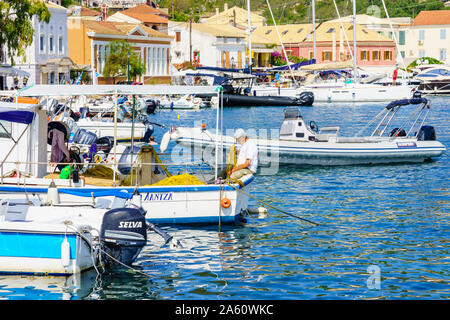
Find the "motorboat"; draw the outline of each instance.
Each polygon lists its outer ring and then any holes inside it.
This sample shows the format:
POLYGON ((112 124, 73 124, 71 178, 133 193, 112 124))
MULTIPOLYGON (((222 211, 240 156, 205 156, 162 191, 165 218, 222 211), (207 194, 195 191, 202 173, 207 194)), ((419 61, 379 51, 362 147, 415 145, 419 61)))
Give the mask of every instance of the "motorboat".
POLYGON ((194 96, 188 95, 184 95, 180 97, 173 97, 164 95, 155 99, 158 101, 160 109, 198 109, 206 107, 202 99, 194 96))
MULTIPOLYGON (((281 106, 285 107, 290 106, 312 106, 314 101, 314 96, 312 92, 302 92, 298 97, 280 96, 255 96, 240 94, 223 94, 223 107, 240 107, 263 106, 281 106)), ((215 96, 211 98, 211 105, 216 108, 219 104, 219 99, 215 96)))
POLYGON ((104 199, 105 194, 94 195, 88 202, 80 198, 73 202, 61 202, 54 183, 44 198, 34 194, 27 194, 25 198, 11 199, 3 193, 0 203, 0 274, 23 274, 64 276, 78 274, 93 268, 104 270, 112 266, 130 266, 137 258, 143 247, 147 245, 147 230, 153 230, 167 241, 174 240, 171 236, 154 225, 147 223, 145 219, 145 210, 132 204, 127 204, 134 196, 121 192, 113 193, 114 201, 109 202, 104 199))
MULTIPOLYGON (((434 128, 423 124, 430 110, 430 103, 426 98, 417 98, 393 101, 386 106, 379 114, 354 136, 346 137, 339 135, 340 126, 331 126, 319 128, 316 122, 312 121, 307 124, 298 107, 289 107, 284 110, 284 119, 277 139, 264 139, 254 138, 258 148, 261 166, 274 164, 285 165, 317 165, 321 166, 371 164, 411 162, 422 162, 439 157, 446 149, 444 145, 436 140, 436 134, 434 128), (413 113, 413 120, 411 126, 407 127, 403 124, 395 121, 395 116, 399 114, 400 110, 410 105, 416 107, 413 113), (364 132, 370 132, 365 135, 360 135, 364 132)), ((204 158, 206 150, 212 150, 212 145, 219 144, 225 151, 233 145, 239 149, 234 137, 226 135, 217 135, 203 127, 197 128, 177 127, 165 134, 184 147, 193 149, 192 154, 196 155, 200 152, 204 158)))
MULTIPOLYGON (((213 174, 202 176, 193 182, 191 175, 182 175, 171 173, 167 166, 182 167, 184 171, 189 164, 184 162, 163 164, 153 147, 148 144, 140 145, 137 152, 128 156, 114 138, 108 156, 101 155, 100 151, 94 152, 90 158, 95 160, 86 165, 84 161, 79 162, 75 157, 63 162, 50 162, 48 151, 48 114, 45 105, 12 103, 5 102, 0 105, 4 115, 11 114, 0 119, 8 122, 9 134, 0 138, 1 147, 0 154, 1 163, 0 170, 0 195, 11 199, 22 198, 27 194, 35 194, 44 197, 52 180, 55 184, 62 201, 76 202, 80 197, 91 198, 93 193, 102 192, 121 191, 131 194, 141 194, 142 208, 147 211, 146 220, 151 223, 186 224, 205 223, 209 224, 226 223, 233 224, 243 220, 248 202, 248 196, 241 192, 254 180, 254 176, 250 174, 243 177, 237 182, 226 184, 220 183, 217 178, 218 173, 216 167, 213 174), (56 164, 68 169, 68 178, 62 178, 62 173, 55 169, 56 164), (121 171, 121 165, 129 167, 127 171, 121 171), (165 179, 171 179, 171 183, 165 184, 165 179)), ((149 85, 137 86, 110 86, 106 85, 86 86, 36 85, 20 92, 24 96, 33 96, 48 95, 49 90, 64 96, 79 95, 84 93, 100 95, 121 94, 138 95, 174 94, 219 93, 217 86, 153 86, 149 85)), ((130 145, 132 152, 136 146, 130 145)))
POLYGON ((413 98, 414 94, 417 90, 418 84, 404 84, 395 86, 391 86, 380 84, 375 84, 351 82, 340 82, 331 82, 315 83, 304 85, 297 87, 289 87, 285 88, 272 86, 259 86, 251 88, 255 96, 282 96, 299 97, 306 92, 311 92, 314 97, 314 102, 322 103, 345 102, 383 102, 395 100, 409 99, 413 98))
POLYGON ((446 65, 429 65, 429 67, 423 70, 416 75, 415 78, 421 80, 421 84, 419 86, 420 91, 426 94, 450 94, 450 67, 446 65))

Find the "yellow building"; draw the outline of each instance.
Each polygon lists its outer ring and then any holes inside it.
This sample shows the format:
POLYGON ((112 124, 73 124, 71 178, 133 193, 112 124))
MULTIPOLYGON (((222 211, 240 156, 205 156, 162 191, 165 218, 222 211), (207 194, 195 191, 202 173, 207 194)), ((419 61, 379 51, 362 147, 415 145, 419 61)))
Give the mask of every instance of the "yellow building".
MULTIPOLYGON (((86 66, 94 75, 98 74, 97 83, 101 84, 112 83, 114 79, 105 77, 102 74, 107 58, 110 42, 117 40, 124 40, 130 43, 133 48, 145 65, 145 73, 136 80, 145 84, 158 83, 169 83, 170 79, 169 68, 170 44, 172 37, 164 33, 159 32, 141 24, 87 20, 80 17, 68 17, 68 37, 69 57, 77 64, 81 66, 86 66)), ((122 78, 116 78, 116 82, 122 80, 126 80, 126 75, 122 78)))
MULTIPOLYGON (((248 13, 247 9, 240 8, 236 6, 229 8, 225 3, 224 11, 220 12, 219 13, 219 9, 216 9, 216 14, 210 17, 201 19, 200 23, 221 24, 228 24, 237 27, 241 26, 247 28, 248 24, 248 13)), ((252 27, 256 26, 257 27, 266 25, 266 18, 251 11, 250 16, 250 20, 252 27)))

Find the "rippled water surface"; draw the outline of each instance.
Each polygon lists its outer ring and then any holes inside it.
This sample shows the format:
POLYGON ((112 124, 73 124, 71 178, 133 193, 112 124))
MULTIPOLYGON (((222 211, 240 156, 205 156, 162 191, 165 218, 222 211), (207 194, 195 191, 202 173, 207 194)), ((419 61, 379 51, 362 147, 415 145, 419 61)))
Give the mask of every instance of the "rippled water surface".
MULTIPOLYGON (((235 226, 179 227, 168 226, 163 228, 183 242, 184 248, 160 247, 164 244, 158 236, 149 233, 149 245, 144 249, 134 267, 135 271, 121 270, 109 275, 98 276, 94 270, 76 278, 0 276, 0 299, 200 299, 417 299, 448 299, 450 295, 450 204, 449 183, 450 161, 448 152, 432 163, 365 166, 311 167, 303 168, 283 167, 274 175, 259 175, 249 189, 255 197, 283 210, 320 224, 315 226, 270 209, 266 218, 254 216, 246 224, 235 226)), ((340 125, 343 136, 354 134, 382 109, 383 104, 347 105, 316 104, 312 107, 301 109, 306 120, 314 120, 321 126, 340 125)), ((281 107, 262 107, 258 108, 230 108, 224 110, 224 128, 262 129, 279 129, 283 116, 281 107)), ((215 127, 216 110, 207 109, 198 111, 163 111, 154 116, 155 121, 169 125, 193 126, 198 120, 205 120, 209 127, 215 127)), ((427 123, 436 127, 438 139, 449 149, 450 144, 449 97, 432 98, 432 108, 427 123)), ((154 136, 159 140, 164 132, 157 128, 154 136)), ((252 207, 262 206, 257 201, 251 200, 252 207)))

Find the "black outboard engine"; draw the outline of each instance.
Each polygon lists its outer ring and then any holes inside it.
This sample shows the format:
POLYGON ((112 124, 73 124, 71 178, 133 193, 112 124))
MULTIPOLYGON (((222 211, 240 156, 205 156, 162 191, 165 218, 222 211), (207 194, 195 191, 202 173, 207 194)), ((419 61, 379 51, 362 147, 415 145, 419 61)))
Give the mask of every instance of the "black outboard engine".
POLYGON ((425 125, 420 128, 417 138, 420 141, 425 141, 436 140, 436 135, 435 130, 433 126, 425 125))
POLYGON ((312 92, 301 92, 296 100, 298 101, 300 105, 305 106, 310 106, 313 104, 314 100, 314 93, 312 92))
POLYGON ((112 264, 117 260, 126 265, 129 265, 133 263, 147 242, 147 227, 145 217, 145 211, 137 208, 128 208, 124 207, 110 210, 104 215, 100 232, 100 240, 103 246, 103 250, 115 259, 112 259, 106 255, 105 255, 112 264))
POLYGON ((145 102, 147 106, 146 113, 149 114, 154 114, 158 106, 159 102, 156 101, 152 99, 147 99, 145 102))

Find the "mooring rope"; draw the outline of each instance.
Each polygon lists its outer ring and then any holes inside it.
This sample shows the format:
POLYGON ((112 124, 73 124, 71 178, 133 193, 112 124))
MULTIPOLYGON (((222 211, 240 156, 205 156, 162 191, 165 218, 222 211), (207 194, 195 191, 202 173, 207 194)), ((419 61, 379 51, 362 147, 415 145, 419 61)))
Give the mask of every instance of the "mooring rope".
MULTIPOLYGON (((287 212, 283 210, 273 206, 264 201, 250 195, 241 189, 240 189, 236 187, 230 183, 229 185, 235 189, 235 190, 240 192, 249 197, 273 209, 290 216, 298 219, 312 224, 316 226, 320 225, 319 224, 314 222, 300 217, 291 213, 287 212)), ((242 184, 242 182, 238 180, 233 179, 231 180, 238 182, 241 186, 242 184)))

